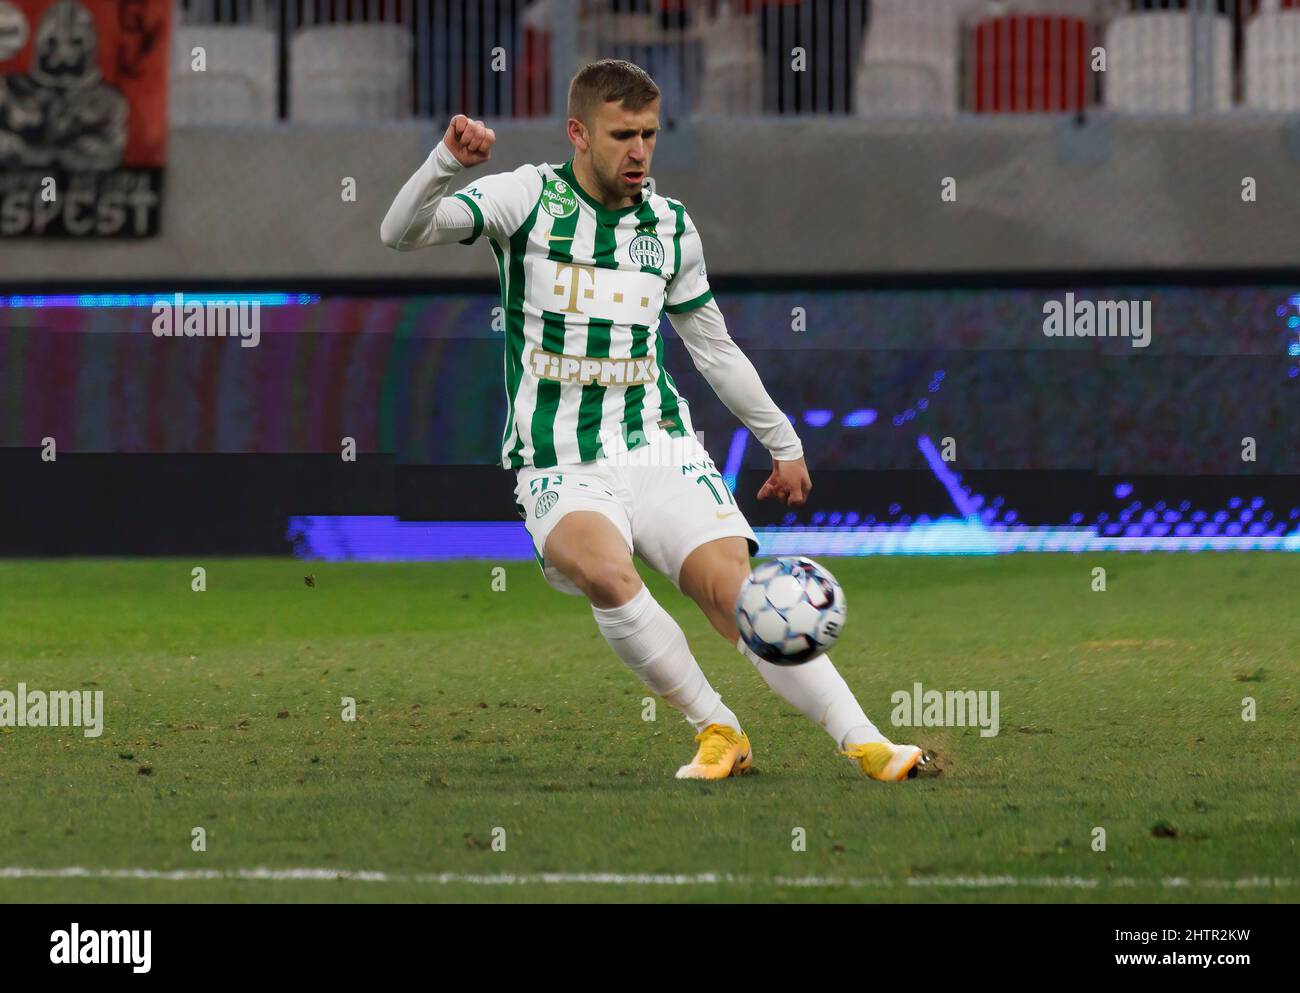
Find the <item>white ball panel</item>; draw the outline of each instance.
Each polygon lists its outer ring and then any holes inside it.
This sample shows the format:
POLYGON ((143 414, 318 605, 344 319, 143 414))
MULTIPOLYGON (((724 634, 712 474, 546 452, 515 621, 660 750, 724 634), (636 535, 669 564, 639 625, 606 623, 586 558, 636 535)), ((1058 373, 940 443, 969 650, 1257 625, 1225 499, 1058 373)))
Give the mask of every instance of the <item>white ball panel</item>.
POLYGON ((802 585, 794 577, 787 575, 777 577, 769 582, 766 587, 767 600, 779 610, 784 611, 791 608, 805 598, 802 585))
POLYGON ((740 630, 740 636, 745 639, 746 646, 754 637, 754 625, 750 623, 748 613, 742 611, 736 615, 736 625, 740 630))
POLYGON ((740 599, 740 604, 743 610, 751 615, 751 619, 766 607, 767 602, 764 587, 760 584, 749 583, 742 588, 740 599))
POLYGON ((784 614, 791 633, 812 634, 816 632, 821 619, 821 612, 810 603, 805 601, 797 604, 784 614))
POLYGON ((819 609, 828 605, 832 599, 832 595, 828 594, 826 587, 816 577, 809 577, 804 581, 805 595, 810 604, 819 609))
POLYGON ((771 644, 780 645, 785 638, 787 627, 784 619, 776 610, 766 609, 751 617, 756 635, 762 640, 771 644))
POLYGON ((814 639, 820 644, 828 648, 836 642, 842 629, 843 621, 843 616, 836 612, 826 612, 820 616, 817 626, 814 631, 814 639))

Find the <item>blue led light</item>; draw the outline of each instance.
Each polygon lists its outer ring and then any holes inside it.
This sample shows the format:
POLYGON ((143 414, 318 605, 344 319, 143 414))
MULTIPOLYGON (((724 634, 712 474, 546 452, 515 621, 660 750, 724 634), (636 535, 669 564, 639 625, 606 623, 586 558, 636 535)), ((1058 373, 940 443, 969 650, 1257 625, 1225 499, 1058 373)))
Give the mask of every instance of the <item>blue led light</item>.
POLYGON ((1133 486, 1129 483, 1119 483, 1114 488, 1114 494, 1117 499, 1126 499, 1133 491, 1133 486))
POLYGON ((842 426, 851 427, 867 426, 875 422, 878 416, 877 411, 873 409, 868 408, 854 411, 846 415, 841 422, 842 426))
MULTIPOLYGON (((176 292, 148 294, 68 294, 0 296, 0 307, 20 309, 63 309, 152 307, 158 302, 174 304, 176 292)), ((259 293, 192 293, 180 291, 185 303, 254 303, 268 307, 311 305, 320 302, 319 294, 259 293)))
POLYGON ((749 435, 748 429, 742 427, 734 430, 723 472, 724 482, 730 492, 735 493, 737 479, 749 435))
POLYGON ((823 427, 834 417, 833 412, 829 410, 817 409, 804 412, 803 417, 804 422, 813 427, 823 427))

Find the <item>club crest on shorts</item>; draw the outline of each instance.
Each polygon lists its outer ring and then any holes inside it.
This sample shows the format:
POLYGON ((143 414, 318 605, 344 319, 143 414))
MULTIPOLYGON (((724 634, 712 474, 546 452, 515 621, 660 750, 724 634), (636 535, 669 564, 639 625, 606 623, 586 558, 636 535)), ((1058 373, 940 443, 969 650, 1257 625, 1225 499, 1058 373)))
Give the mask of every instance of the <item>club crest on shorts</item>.
POLYGON ((664 247, 658 237, 652 234, 641 234, 634 238, 629 245, 629 257, 636 265, 656 268, 661 268, 665 255, 664 247))
POLYGON ((535 515, 537 519, 544 517, 559 499, 559 493, 554 490, 546 490, 538 500, 535 509, 535 515))

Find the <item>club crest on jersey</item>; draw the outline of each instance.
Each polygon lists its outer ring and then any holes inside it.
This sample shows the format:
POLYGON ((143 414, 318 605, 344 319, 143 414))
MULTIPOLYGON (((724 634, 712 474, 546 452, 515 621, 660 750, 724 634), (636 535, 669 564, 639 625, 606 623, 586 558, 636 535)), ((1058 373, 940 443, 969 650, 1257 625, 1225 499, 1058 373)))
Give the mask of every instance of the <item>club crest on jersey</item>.
POLYGON ((554 490, 546 490, 537 501, 535 514, 538 519, 544 517, 559 499, 559 493, 554 490))
POLYGON ((648 266, 654 268, 661 268, 665 255, 663 244, 655 234, 641 234, 634 238, 629 245, 629 256, 633 263, 639 266, 648 266))
POLYGON ((562 179, 553 179, 544 184, 541 200, 543 208, 552 216, 558 218, 564 218, 572 215, 577 209, 577 198, 571 186, 562 179))

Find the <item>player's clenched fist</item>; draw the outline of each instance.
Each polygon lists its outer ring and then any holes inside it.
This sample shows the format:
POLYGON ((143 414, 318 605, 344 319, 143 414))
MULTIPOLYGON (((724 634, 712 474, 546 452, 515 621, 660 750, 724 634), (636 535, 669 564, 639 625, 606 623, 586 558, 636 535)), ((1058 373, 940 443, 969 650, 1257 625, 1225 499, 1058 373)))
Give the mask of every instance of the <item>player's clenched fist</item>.
POLYGON ((456 115, 451 121, 443 139, 446 145, 453 155, 463 166, 470 167, 486 162, 490 158, 491 148, 496 139, 495 132, 480 121, 473 120, 464 115, 456 115))

